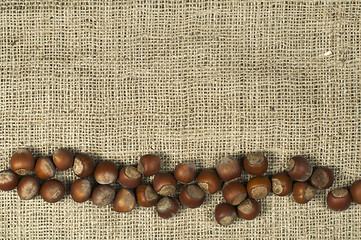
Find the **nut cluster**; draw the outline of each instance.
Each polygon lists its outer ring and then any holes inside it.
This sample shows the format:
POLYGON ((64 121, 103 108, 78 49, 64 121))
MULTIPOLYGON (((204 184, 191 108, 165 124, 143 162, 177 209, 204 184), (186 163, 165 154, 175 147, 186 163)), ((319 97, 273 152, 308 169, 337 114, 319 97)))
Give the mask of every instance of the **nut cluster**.
MULTIPOLYGON (((220 160, 214 169, 204 169, 197 174, 196 165, 192 162, 186 162, 178 164, 173 173, 160 172, 162 164, 159 156, 152 154, 148 154, 141 157, 137 166, 124 166, 118 169, 117 165, 110 161, 102 161, 97 164, 91 156, 82 153, 75 156, 72 152, 66 149, 59 149, 51 157, 41 156, 36 159, 29 150, 23 149, 14 152, 10 160, 11 170, 0 170, 0 190, 7 191, 17 188, 18 196, 23 200, 34 199, 39 193, 46 202, 53 203, 60 201, 65 195, 65 184, 54 178, 57 169, 64 170, 71 168, 78 179, 71 184, 70 195, 75 202, 81 203, 91 199, 94 205, 101 207, 112 204, 115 212, 130 212, 138 205, 144 207, 155 207, 158 216, 165 219, 170 218, 176 214, 182 205, 187 208, 196 208, 201 206, 205 200, 207 194, 214 194, 221 190, 225 202, 218 204, 215 208, 215 219, 220 225, 227 226, 234 222, 237 217, 247 220, 251 220, 257 217, 261 211, 260 201, 268 196, 271 191, 277 196, 287 196, 291 194, 295 202, 306 205, 316 194, 316 189, 326 189, 332 186, 334 179, 333 171, 325 166, 314 169, 307 159, 301 156, 295 156, 290 159, 284 172, 280 172, 270 177, 264 175, 268 168, 268 160, 262 153, 250 153, 243 160, 243 164, 232 156, 226 156, 220 160), (247 183, 239 180, 243 170, 253 176, 247 183), (154 176, 152 184, 141 183, 144 177, 154 176), (116 191, 114 187, 117 181, 121 189, 116 191), (92 177, 98 185, 92 187, 92 177), (176 196, 179 184, 181 186, 178 197, 176 196), (34 169, 35 175, 29 175, 34 169)), ((331 210, 338 211, 346 210, 350 205, 352 201, 361 204, 361 179, 351 185, 350 189, 344 188, 334 189, 328 193, 326 203, 331 210)))

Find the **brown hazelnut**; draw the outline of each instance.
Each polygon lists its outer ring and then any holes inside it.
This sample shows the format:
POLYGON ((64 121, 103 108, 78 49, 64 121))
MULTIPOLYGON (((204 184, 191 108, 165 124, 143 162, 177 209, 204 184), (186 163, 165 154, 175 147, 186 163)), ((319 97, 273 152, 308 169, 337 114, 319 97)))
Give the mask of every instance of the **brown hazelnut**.
POLYGON ((205 194, 202 189, 201 189, 196 185, 186 185, 181 191, 179 195, 179 199, 181 203, 185 206, 189 208, 196 208, 200 206, 204 201, 205 197, 205 194))
POLYGON ((235 179, 240 177, 242 172, 242 168, 239 162, 234 158, 230 156, 226 156, 220 160, 216 166, 216 169, 219 177, 225 182, 235 179))
POLYGON ((65 187, 63 183, 58 180, 54 179, 51 179, 46 181, 41 185, 40 192, 41 197, 46 201, 50 203, 54 203, 62 199, 65 193, 65 187))
POLYGON ((34 169, 35 164, 35 160, 31 152, 25 149, 21 149, 13 153, 12 157, 11 158, 10 163, 12 171, 19 175, 26 175, 34 169))
POLYGON ((140 184, 136 189, 136 193, 137 203, 141 206, 146 207, 150 207, 156 205, 158 201, 158 196, 157 194, 150 185, 144 184, 140 184))
POLYGON ((118 176, 118 171, 117 167, 113 162, 109 161, 105 161, 98 163, 98 164, 95 169, 94 173, 94 177, 96 181, 100 184, 105 184, 103 185, 109 184, 115 182, 118 176))
POLYGON ((236 212, 235 207, 229 204, 225 203, 221 203, 217 205, 215 209, 215 218, 217 222, 218 223, 223 226, 227 226, 234 222, 237 216, 236 212))
POLYGON ((115 190, 109 185, 99 185, 95 187, 92 193, 91 197, 93 204, 99 207, 101 207, 105 206, 109 204, 114 200, 115 194, 115 190))
POLYGON ((332 170, 326 167, 319 167, 321 168, 317 168, 313 173, 309 181, 312 186, 318 189, 326 189, 330 187, 333 183, 334 179, 334 175, 332 170))
POLYGON ((13 172, 14 171, 8 170, 4 170, 0 171, 0 190, 5 191, 9 191, 13 189, 17 186, 19 179, 18 175, 13 172))
POLYGON ((85 178, 91 176, 94 172, 96 165, 94 159, 90 156, 86 154, 80 154, 75 157, 73 166, 73 170, 76 175, 81 178, 85 178))
POLYGON ((168 173, 159 173, 155 175, 153 182, 153 187, 155 191, 159 194, 164 196, 168 196, 174 193, 177 189, 177 182, 173 175, 168 173))
POLYGON ((72 183, 70 190, 71 197, 72 197, 74 201, 79 203, 84 202, 90 199, 92 191, 92 187, 90 181, 86 179, 78 179, 72 183))
POLYGON ((314 197, 316 192, 314 188, 309 184, 306 182, 296 182, 293 187, 293 191, 292 195, 295 202, 300 204, 304 204, 306 203, 314 197))
POLYGON ((268 166, 268 161, 266 157, 263 154, 259 153, 250 153, 252 154, 248 154, 244 159, 244 167, 245 171, 252 175, 260 175, 264 174, 267 170, 268 166))
MULTIPOLYGON (((359 204, 361 204, 361 180, 358 180, 354 182, 351 186, 350 191, 352 198, 353 201, 359 204)), ((1 183, 1 179, 0 181, 1 183)))
POLYGON ((289 160, 288 165, 286 169, 287 174, 294 180, 299 182, 303 182, 308 180, 311 176, 312 174, 313 168, 309 161, 303 157, 301 156, 295 156, 289 160))
POLYGON ((35 198, 39 193, 40 188, 40 184, 37 179, 33 176, 26 176, 22 178, 21 178, 17 186, 17 191, 20 198, 20 199, 25 200, 29 200, 35 198))
POLYGON ((219 191, 221 187, 221 182, 216 172, 210 169, 205 169, 200 172, 197 177, 197 183, 200 188, 206 193, 211 194, 213 194, 219 191))
POLYGON ((187 162, 177 165, 174 171, 174 175, 176 179, 177 180, 181 183, 185 184, 190 183, 195 179, 196 175, 196 167, 194 163, 192 162, 187 162))
POLYGON ((113 205, 113 210, 119 212, 128 212, 132 211, 135 207, 136 203, 136 200, 133 192, 129 189, 124 188, 119 190, 115 198, 113 205))
POLYGON ((35 172, 37 176, 41 179, 48 179, 54 177, 56 172, 56 169, 51 159, 47 157, 39 157, 36 162, 35 168, 35 172))
POLYGON ((251 220, 255 218, 259 215, 261 209, 260 205, 256 200, 252 198, 249 198, 247 199, 238 205, 237 210, 238 216, 246 220, 251 220))
POLYGON ((166 219, 168 219, 174 216, 178 211, 179 207, 179 203, 176 198, 170 197, 164 197, 157 203, 156 208, 156 210, 158 214, 159 217, 166 219))
POLYGON ((271 187, 271 183, 268 177, 264 176, 256 176, 249 180, 249 181, 247 184, 247 189, 248 195, 252 198, 256 199, 260 199, 264 198, 270 193, 271 187))
POLYGON ((153 154, 149 154, 142 156, 140 159, 140 161, 137 167, 138 171, 142 173, 145 176, 150 176, 154 175, 158 173, 161 167, 161 159, 157 156, 153 154))
POLYGON ((344 188, 338 188, 340 189, 336 189, 329 192, 327 196, 327 205, 331 210, 338 211, 343 211, 349 208, 349 207, 351 203, 351 196, 348 190, 344 188))
POLYGON ((272 176, 271 180, 272 182, 272 190, 276 195, 281 196, 285 196, 289 195, 292 191, 292 180, 285 172, 281 172, 272 176))
POLYGON ((142 174, 134 167, 132 166, 125 166, 119 171, 118 182, 118 183, 124 187, 129 188, 134 188, 138 186, 141 182, 142 178, 142 174))
POLYGON ((247 191, 243 183, 240 182, 236 180, 231 181, 227 182, 226 182, 222 190, 222 194, 227 203, 231 204, 232 205, 237 205, 241 203, 247 196, 247 191))
POLYGON ((66 149, 58 149, 53 155, 53 162, 56 167, 61 170, 65 170, 70 168, 73 164, 74 158, 73 153, 66 149))

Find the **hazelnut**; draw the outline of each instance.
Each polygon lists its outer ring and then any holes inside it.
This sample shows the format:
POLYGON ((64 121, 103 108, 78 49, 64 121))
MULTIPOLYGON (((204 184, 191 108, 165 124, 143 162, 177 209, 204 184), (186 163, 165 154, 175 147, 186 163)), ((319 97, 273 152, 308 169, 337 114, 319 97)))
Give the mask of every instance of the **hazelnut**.
POLYGON ((75 157, 73 166, 73 170, 76 175, 81 178, 85 178, 91 176, 94 172, 96 164, 95 163, 94 159, 90 156, 86 154, 80 154, 75 157))
POLYGON ((118 181, 121 186, 128 188, 134 188, 138 186, 141 182, 142 178, 142 175, 135 167, 131 166, 124 166, 119 172, 118 181))
POLYGON ((157 194, 150 185, 144 184, 140 184, 136 189, 136 193, 137 203, 141 206, 146 207, 150 207, 156 205, 158 201, 158 196, 157 194))
POLYGON ((175 170, 174 171, 174 175, 176 179, 177 180, 181 183, 185 184, 190 183, 195 179, 196 175, 196 167, 194 163, 192 162, 185 162, 187 163, 182 163, 176 166, 175 170))
POLYGON ((86 179, 78 179, 72 183, 70 190, 71 197, 72 197, 74 201, 79 203, 84 202, 90 199, 92 191, 92 187, 90 181, 86 179))
POLYGON ((236 212, 235 207, 229 204, 225 203, 221 203, 217 205, 215 209, 215 218, 217 222, 218 223, 223 226, 227 226, 234 222, 237 216, 236 212))
POLYGON ((205 169, 200 172, 197 177, 197 183, 200 188, 206 193, 211 194, 213 194, 219 191, 221 187, 221 182, 216 172, 210 169, 205 169))
POLYGON ((304 204, 306 203, 314 197, 316 192, 315 191, 315 190, 311 185, 306 182, 296 182, 293 187, 293 192, 292 194, 294 201, 300 204, 304 204))
POLYGON ((12 157, 11 158, 10 163, 12 171, 19 175, 26 175, 34 169, 35 164, 35 160, 31 152, 25 149, 21 149, 13 153, 12 157))
POLYGON ((5 191, 9 191, 13 189, 17 186, 19 179, 18 175, 13 172, 14 171, 8 170, 4 170, 0 171, 0 190, 5 191))
POLYGON ((244 167, 245 171, 252 175, 260 175, 264 174, 267 170, 268 166, 268 161, 266 157, 263 154, 259 153, 250 153, 252 154, 248 154, 244 159, 244 167))
POLYGON ((201 189, 196 185, 186 185, 181 191, 179 195, 179 199, 181 203, 185 206, 189 208, 196 208, 198 207, 204 202, 205 198, 205 194, 202 189, 201 189))
POLYGON ((54 177, 56 172, 56 169, 51 159, 47 157, 39 157, 36 162, 35 168, 35 172, 37 176, 41 179, 48 179, 54 177))
POLYGON ((264 198, 270 193, 271 187, 271 183, 268 177, 264 176, 257 176, 250 179, 250 180, 247 184, 247 189, 248 195, 252 198, 256 199, 260 199, 264 198))
POLYGON ((155 175, 153 182, 153 187, 155 191, 159 194, 164 196, 168 196, 174 193, 177 189, 177 182, 173 175, 168 173, 159 173, 155 175))
POLYGON ((329 192, 327 196, 327 205, 331 210, 338 211, 343 211, 349 208, 349 207, 351 203, 351 196, 348 190, 344 188, 338 188, 340 189, 336 189, 329 192))
POLYGON ((101 207, 105 206, 109 204, 114 200, 115 194, 115 190, 109 185, 99 185, 95 187, 92 193, 91 197, 93 204, 99 207, 101 207))
POLYGON ((26 176, 22 178, 21 179, 17 186, 17 191, 20 198, 20 199, 25 200, 29 200, 35 198, 39 193, 40 188, 40 184, 37 179, 33 176, 26 176))
POLYGON ((161 167, 161 159, 157 156, 153 154, 149 154, 142 156, 140 159, 140 161, 137 167, 138 171, 142 173, 145 176, 150 176, 154 175, 158 173, 161 167))
POLYGON ((119 212, 129 212, 133 210, 135 208, 136 202, 134 194, 132 191, 133 190, 123 188, 119 190, 115 198, 113 205, 113 210, 119 212))
POLYGON ((174 216, 178 211, 179 207, 179 203, 176 198, 170 197, 164 197, 157 203, 156 208, 156 210, 158 214, 159 217, 166 219, 168 219, 174 216))
MULTIPOLYGON (((354 182, 351 186, 350 191, 352 198, 353 201, 359 204, 361 204, 361 180, 358 180, 354 182)), ((1 179, 0 181, 1 183, 1 179)))
POLYGON ((222 194, 227 203, 231 204, 232 205, 237 205, 241 203, 247 196, 247 191, 243 183, 240 182, 236 180, 226 182, 222 190, 222 194))
POLYGON ((220 160, 216 166, 216 169, 219 177, 225 182, 235 179, 240 177, 242 172, 242 168, 239 162, 234 158, 230 156, 226 156, 220 160))
POLYGON ((51 179, 46 181, 41 185, 40 192, 41 197, 46 201, 50 203, 54 203, 62 199, 65 193, 65 187, 63 183, 58 180, 54 179, 51 179))
POLYGON ((69 150, 65 149, 58 149, 53 155, 53 161, 56 167, 61 170, 65 170, 69 168, 73 165, 74 157, 72 153, 69 150))
POLYGON ((308 180, 311 176, 312 174, 313 168, 309 161, 303 157, 301 156, 295 156, 289 160, 288 165, 286 169, 287 174, 294 180, 299 182, 303 182, 308 180))
POLYGON ((118 176, 118 171, 117 166, 112 162, 108 161, 99 162, 95 169, 94 173, 94 177, 96 181, 100 184, 105 184, 103 185, 109 184, 115 182, 118 176))
POLYGON ((334 175, 332 170, 326 167, 319 167, 321 168, 317 168, 313 173, 310 179, 310 184, 314 187, 318 189, 326 189, 330 187, 333 183, 334 179, 334 175))
POLYGON ((238 205, 237 210, 238 216, 246 220, 251 220, 255 218, 259 215, 261 209, 260 205, 256 200, 252 198, 249 198, 247 199, 238 205))
POLYGON ((292 180, 285 172, 281 172, 272 176, 271 180, 272 182, 272 190, 276 195, 281 196, 285 196, 289 195, 292 191, 292 180))

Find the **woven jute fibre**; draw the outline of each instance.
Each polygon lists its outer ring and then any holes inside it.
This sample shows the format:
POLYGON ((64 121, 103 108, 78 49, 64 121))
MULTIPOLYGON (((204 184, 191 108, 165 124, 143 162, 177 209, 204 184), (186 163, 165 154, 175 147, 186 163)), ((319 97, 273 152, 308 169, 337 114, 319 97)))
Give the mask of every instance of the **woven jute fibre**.
MULTIPOLYGON (((285 169, 287 160, 294 155, 303 155, 315 166, 329 166, 334 170, 336 179, 332 188, 347 186, 361 177, 361 55, 361 1, 173 1, 157 0, 129 1, 91 0, 12 1, 2 0, 0 6, 0 169, 8 169, 11 153, 20 148, 29 148, 36 156, 49 155, 62 146, 71 149, 76 153, 90 153, 97 161, 110 160, 120 166, 137 163, 141 155, 148 153, 160 154, 164 162, 162 171, 172 171, 177 164, 186 161, 194 162, 198 169, 214 167, 218 160, 228 154, 239 159, 251 152, 263 152, 269 159, 268 175, 285 169)), ((346 212, 331 212, 325 205, 326 191, 318 191, 316 197, 306 205, 297 205, 290 196, 280 198, 272 194, 260 202, 262 207, 260 216, 252 221, 238 220, 228 227, 219 226, 213 217, 215 205, 224 201, 220 193, 207 197, 205 203, 197 209, 182 208, 174 218, 167 220, 160 219, 153 208, 138 207, 130 213, 115 213, 110 206, 98 208, 89 201, 81 204, 74 202, 69 195, 56 204, 45 203, 40 197, 30 201, 21 201, 15 191, 0 193, 0 239, 263 239, 360 239, 361 205, 352 204, 346 212)), ((55 178, 64 181, 69 193, 70 183, 77 178, 70 169, 56 174, 55 178)), ((243 173, 241 180, 245 181, 251 177, 243 173)))

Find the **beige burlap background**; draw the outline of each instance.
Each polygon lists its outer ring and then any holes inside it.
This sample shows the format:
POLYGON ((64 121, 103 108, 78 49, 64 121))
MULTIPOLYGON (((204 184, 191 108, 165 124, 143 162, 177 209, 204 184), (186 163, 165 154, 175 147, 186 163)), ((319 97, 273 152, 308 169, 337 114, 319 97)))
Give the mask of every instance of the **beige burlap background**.
MULTIPOLYGON (((314 165, 331 167, 335 170, 336 181, 333 187, 348 186, 355 180, 361 178, 361 143, 360 139, 361 111, 361 1, 276 1, 168 1, 164 0, 122 1, 99 0, 77 1, 5 1, 0 2, 0 168, 9 168, 9 158, 14 150, 21 147, 29 148, 37 155, 50 155, 58 147, 67 147, 77 152, 91 153, 97 160, 113 160, 120 166, 137 162, 143 153, 159 153, 164 159, 163 171, 173 170, 179 162, 192 161, 200 168, 213 167, 222 155, 230 154, 241 158, 246 152, 263 151, 270 161, 269 174, 283 170, 288 157, 298 154, 306 156, 314 165)), ((361 207, 354 204, 346 212, 338 213, 327 210, 325 203, 326 191, 321 191, 314 200, 305 205, 296 205, 289 196, 282 198, 272 195, 262 201, 262 214, 253 221, 238 220, 228 228, 216 224, 213 215, 215 205, 223 200, 220 193, 207 197, 205 204, 194 210, 182 208, 177 216, 169 220, 159 219, 152 208, 136 208, 132 213, 122 214, 112 211, 111 206, 99 208, 88 202, 81 204, 74 203, 69 195, 58 203, 48 204, 39 197, 31 201, 20 201, 15 191, 0 193, 0 239, 252 239, 358 239, 361 234, 360 222, 361 207)), ((69 170, 57 173, 56 177, 66 182, 68 188, 76 176, 69 170)), ((244 174, 243 180, 250 178, 244 174)))

